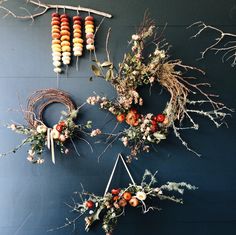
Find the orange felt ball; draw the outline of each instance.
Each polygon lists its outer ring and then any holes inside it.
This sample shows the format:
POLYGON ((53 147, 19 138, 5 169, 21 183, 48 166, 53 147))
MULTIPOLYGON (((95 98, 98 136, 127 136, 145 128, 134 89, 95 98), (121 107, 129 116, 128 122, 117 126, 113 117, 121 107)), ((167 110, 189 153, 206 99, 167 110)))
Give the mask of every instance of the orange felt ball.
POLYGON ((76 24, 81 25, 83 23, 81 21, 77 20, 75 20, 73 24, 75 25, 76 24))
POLYGON ((52 38, 55 39, 60 39, 61 35, 58 33, 52 33, 52 38))
POLYGON ((52 17, 52 21, 60 21, 60 17, 52 17))
POLYGON ((63 26, 62 25, 61 30, 66 30, 70 31, 70 27, 68 26, 63 26))
POLYGON ((74 33, 73 37, 74 35, 74 38, 81 38, 82 34, 81 36, 81 33, 74 33))
POLYGON ((85 25, 94 25, 94 22, 92 21, 85 21, 85 25))
POLYGON ((94 17, 92 16, 87 16, 85 19, 85 21, 93 21, 94 19, 94 17))
POLYGON ((61 22, 69 22, 69 19, 67 18, 63 18, 62 17, 61 22))
POLYGON ((69 26, 69 22, 63 22, 62 21, 61 26, 69 26))
POLYGON ((52 33, 60 33, 60 30, 58 29, 52 29, 52 33))
POLYGON ((73 21, 77 20, 81 21, 82 19, 82 17, 80 16, 74 16, 73 19, 73 21))
POLYGON ((55 20, 51 22, 52 27, 54 25, 60 25, 60 21, 55 20))
POLYGON ((73 33, 78 33, 82 34, 82 33, 81 29, 75 29, 74 28, 73 33))
POLYGON ((62 43, 61 41, 61 46, 70 46, 70 42, 68 41, 63 41, 62 43))
POLYGON ((58 39, 53 39, 52 42, 53 46, 55 44, 60 44, 62 42, 58 39))
POLYGON ((68 18, 68 15, 66 14, 62 14, 60 17, 61 19, 64 18, 68 18))
POLYGON ((60 26, 58 25, 54 25, 53 24, 52 29, 59 29, 60 31, 60 26))
POLYGON ((68 35, 64 35, 61 37, 61 41, 70 41, 70 37, 68 35))
POLYGON ((73 25, 73 29, 81 29, 81 26, 76 24, 77 25, 73 25))
POLYGON ((61 33, 62 36, 66 35, 70 36, 70 32, 66 30, 62 30, 61 33))

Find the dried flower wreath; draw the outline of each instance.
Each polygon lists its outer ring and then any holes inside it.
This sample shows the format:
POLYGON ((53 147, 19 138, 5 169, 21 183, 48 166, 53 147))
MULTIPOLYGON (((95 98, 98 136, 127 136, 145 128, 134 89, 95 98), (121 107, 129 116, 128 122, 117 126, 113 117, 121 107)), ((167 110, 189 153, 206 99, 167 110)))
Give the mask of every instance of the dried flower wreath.
POLYGON ((176 136, 188 150, 199 156, 201 155, 188 146, 179 133, 183 130, 190 129, 198 130, 199 126, 194 119, 195 114, 200 115, 209 119, 218 127, 225 123, 224 119, 232 110, 228 108, 222 103, 215 100, 216 95, 211 94, 204 91, 204 87, 210 87, 210 84, 205 82, 196 82, 199 78, 185 74, 192 71, 204 74, 203 71, 195 67, 184 65, 180 59, 172 60, 168 54, 169 46, 162 37, 162 33, 158 36, 156 26, 146 13, 144 19, 136 34, 132 35, 132 39, 129 43, 133 51, 124 55, 124 59, 119 65, 117 69, 110 59, 110 56, 108 51, 109 31, 108 32, 106 43, 107 61, 102 63, 95 59, 96 65, 91 65, 95 76, 103 78, 110 83, 117 90, 117 97, 114 101, 106 97, 92 96, 87 99, 87 103, 92 105, 99 104, 101 108, 107 110, 116 116, 118 122, 126 122, 129 126, 117 134, 112 133, 112 140, 105 150, 120 137, 123 144, 131 149, 131 153, 128 157, 128 162, 137 157, 137 154, 142 151, 148 152, 151 145, 157 143, 166 138, 170 128, 172 128, 176 136), (141 86, 149 85, 151 87, 157 83, 170 94, 170 100, 168 101, 164 110, 158 114, 149 113, 145 114, 138 113, 134 106, 143 106, 143 99, 137 89, 141 86), (153 44, 155 47, 153 52, 145 57, 144 49, 153 44), (190 123, 186 127, 186 119, 190 123))
MULTIPOLYGON (((79 124, 78 126, 74 121, 80 109, 84 104, 77 108, 75 106, 69 95, 63 91, 55 89, 45 89, 43 90, 39 90, 33 93, 31 97, 28 99, 27 108, 25 112, 24 110, 26 120, 28 124, 28 126, 13 123, 7 126, 17 133, 23 134, 28 136, 22 142, 22 143, 7 153, 1 154, 0 156, 4 156, 10 153, 14 153, 20 148, 27 143, 31 145, 31 149, 28 151, 28 155, 27 159, 31 162, 41 164, 45 161, 42 157, 43 151, 47 148, 51 150, 52 161, 55 165, 55 160, 54 143, 60 147, 60 152, 66 155, 69 151, 65 144, 69 140, 71 141, 76 151, 77 155, 80 155, 74 143, 73 139, 75 137, 84 141, 92 148, 88 141, 77 135, 81 132, 88 134, 86 130, 91 128, 92 121, 88 121, 86 125, 79 124), (68 112, 63 111, 62 114, 63 116, 60 121, 53 126, 53 128, 48 127, 43 121, 43 114, 46 107, 53 103, 60 103, 66 106, 68 112)), ((90 133, 97 132, 98 134, 99 130, 95 130, 90 133)))
POLYGON ((85 230, 88 231, 94 223, 102 218, 102 227, 106 234, 107 235, 111 235, 117 223, 120 216, 125 215, 125 209, 129 206, 136 208, 141 208, 144 214, 152 210, 160 211, 160 208, 154 206, 150 206, 147 204, 154 203, 153 200, 167 200, 183 204, 183 199, 168 195, 168 192, 175 192, 183 195, 185 189, 192 190, 198 189, 196 187, 184 182, 177 183, 175 182, 168 182, 165 184, 158 187, 154 187, 157 181, 156 178, 157 171, 154 175, 150 171, 146 170, 143 176, 141 184, 137 185, 134 181, 122 156, 119 154, 116 161, 109 180, 105 191, 104 196, 98 196, 92 193, 85 192, 83 188, 82 193, 78 192, 74 193, 80 197, 80 203, 73 199, 73 205, 67 204, 72 210, 74 212, 79 214, 75 219, 66 219, 66 223, 62 226, 55 229, 51 229, 50 231, 61 229, 65 227, 73 225, 75 230, 77 219, 78 221, 83 214, 90 214, 85 217, 85 230), (132 183, 126 188, 116 188, 108 192, 116 167, 119 159, 121 159, 125 167, 132 183), (148 178, 150 178, 150 182, 146 182, 148 178))

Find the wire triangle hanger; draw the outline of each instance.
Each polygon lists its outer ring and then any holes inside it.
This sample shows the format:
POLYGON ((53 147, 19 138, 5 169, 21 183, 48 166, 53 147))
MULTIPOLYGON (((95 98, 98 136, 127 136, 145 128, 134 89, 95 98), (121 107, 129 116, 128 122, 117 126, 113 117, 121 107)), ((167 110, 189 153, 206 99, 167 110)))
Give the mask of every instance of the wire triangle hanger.
POLYGON ((112 180, 114 175, 114 173, 116 169, 119 159, 121 159, 124 166, 126 170, 133 185, 137 185, 136 184, 130 172, 124 159, 122 155, 121 154, 120 152, 117 156, 117 158, 113 168, 109 179, 104 193, 104 197, 106 195, 108 191, 112 180))

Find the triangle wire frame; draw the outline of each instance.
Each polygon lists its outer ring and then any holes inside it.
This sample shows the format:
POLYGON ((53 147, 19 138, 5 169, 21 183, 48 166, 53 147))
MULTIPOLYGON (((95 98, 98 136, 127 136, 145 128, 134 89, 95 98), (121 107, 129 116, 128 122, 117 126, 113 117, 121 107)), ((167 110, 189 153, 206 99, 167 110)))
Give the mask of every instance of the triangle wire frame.
POLYGON ((131 174, 125 161, 122 155, 121 154, 120 152, 117 156, 117 158, 113 168, 109 179, 104 193, 104 197, 106 195, 108 191, 112 180, 117 166, 119 160, 121 160, 127 172, 130 179, 133 184, 133 185, 137 185, 136 184, 131 174))

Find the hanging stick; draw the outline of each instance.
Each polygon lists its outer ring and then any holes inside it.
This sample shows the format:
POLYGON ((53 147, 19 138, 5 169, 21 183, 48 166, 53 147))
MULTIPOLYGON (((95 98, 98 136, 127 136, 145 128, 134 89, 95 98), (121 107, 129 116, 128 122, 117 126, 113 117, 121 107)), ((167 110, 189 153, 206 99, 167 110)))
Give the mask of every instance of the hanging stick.
MULTIPOLYGON (((44 14, 49 10, 52 9, 64 9, 76 11, 80 11, 87 12, 102 16, 109 18, 113 17, 112 16, 111 14, 93 9, 85 7, 77 6, 78 7, 67 5, 59 5, 42 3, 39 1, 29 0, 26 2, 32 4, 38 8, 42 8, 42 11, 39 12, 34 14, 30 14, 27 9, 27 11, 28 15, 21 15, 23 16, 17 15, 12 11, 6 7, 0 5, 0 9, 2 9, 6 11, 4 18, 9 15, 13 16, 14 18, 21 19, 32 19, 33 22, 35 20, 33 19, 44 14)), ((1 1, 0 3, 1 5, 1 1)), ((25 8, 24 10, 26 10, 25 8)))

